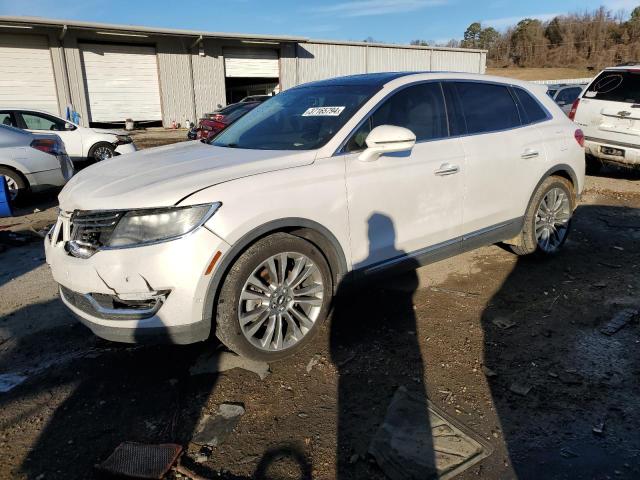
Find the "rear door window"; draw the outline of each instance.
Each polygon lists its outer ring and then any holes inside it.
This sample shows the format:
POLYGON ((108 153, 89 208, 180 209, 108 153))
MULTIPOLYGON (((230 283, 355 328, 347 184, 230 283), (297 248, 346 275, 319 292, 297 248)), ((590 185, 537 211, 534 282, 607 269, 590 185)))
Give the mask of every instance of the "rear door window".
POLYGON ((538 102, 533 97, 533 96, 523 89, 517 87, 513 87, 513 90, 519 103, 519 104, 523 118, 522 119, 523 123, 527 124, 534 123, 550 118, 548 114, 538 102))
POLYGON ((480 82, 455 82, 455 86, 462 105, 468 133, 473 134, 485 133, 513 128, 521 125, 521 121, 516 104, 507 86, 480 82))
POLYGON ((627 103, 640 103, 640 71, 624 71, 604 71, 591 83, 584 94, 584 98, 627 103))

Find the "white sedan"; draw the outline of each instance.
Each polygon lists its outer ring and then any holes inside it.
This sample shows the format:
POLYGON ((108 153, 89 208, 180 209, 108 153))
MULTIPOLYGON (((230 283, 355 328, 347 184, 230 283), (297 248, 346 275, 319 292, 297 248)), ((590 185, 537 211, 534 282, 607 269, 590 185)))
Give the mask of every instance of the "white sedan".
POLYGON ((10 201, 17 201, 30 191, 36 191, 51 187, 63 186, 74 174, 73 165, 65 151, 64 145, 58 135, 52 133, 44 134, 33 134, 8 126, 0 125, 0 177, 4 176, 8 186, 10 201))
POLYGON ((30 109, 6 108, 0 108, 0 124, 11 126, 36 133, 50 133, 55 132, 64 142, 67 152, 74 162, 99 161, 111 158, 118 155, 134 152, 136 148, 131 138, 126 131, 100 129, 84 127, 46 112, 30 109))

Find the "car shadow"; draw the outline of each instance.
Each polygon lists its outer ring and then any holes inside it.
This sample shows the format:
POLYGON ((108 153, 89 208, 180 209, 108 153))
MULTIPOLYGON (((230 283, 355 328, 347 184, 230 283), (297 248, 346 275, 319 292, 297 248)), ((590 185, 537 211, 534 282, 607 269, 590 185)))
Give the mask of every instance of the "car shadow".
POLYGON ((562 251, 551 258, 521 257, 483 311, 481 319, 484 336, 484 364, 493 404, 515 478, 521 479, 636 478, 640 476, 637 455, 640 450, 640 438, 631 426, 639 423, 640 389, 632 378, 640 368, 640 357, 636 354, 637 324, 632 323, 611 337, 599 331, 618 313, 627 308, 640 309, 640 302, 637 297, 640 250, 638 243, 640 216, 635 208, 592 205, 579 207, 575 212, 572 231, 562 251))
MULTIPOLYGON (((352 289, 348 282, 343 282, 337 294, 330 325, 330 356, 338 371, 338 384, 336 458, 336 479, 370 478, 370 464, 363 462, 379 427, 383 422, 391 400, 398 387, 403 386, 425 407, 412 420, 413 424, 421 426, 427 441, 421 448, 425 464, 434 464, 431 430, 424 381, 424 368, 416 331, 416 320, 413 304, 413 295, 418 285, 416 270, 418 264, 406 265, 410 272, 386 280, 384 284, 374 280, 365 288, 352 289)), ((405 253, 395 247, 396 234, 392 220, 386 215, 375 213, 368 220, 369 253, 385 250, 385 258, 403 257, 405 253)), ((411 472, 412 466, 397 465, 399 474, 411 472)), ((360 265, 367 265, 366 259, 360 265)))

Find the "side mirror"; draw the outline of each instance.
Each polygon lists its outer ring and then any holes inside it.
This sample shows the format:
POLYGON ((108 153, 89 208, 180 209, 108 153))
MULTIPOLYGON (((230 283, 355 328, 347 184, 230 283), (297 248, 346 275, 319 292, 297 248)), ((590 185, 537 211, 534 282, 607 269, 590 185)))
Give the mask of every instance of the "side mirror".
POLYGON ((74 131, 77 127, 74 125, 70 123, 65 123, 65 130, 70 131, 74 131))
POLYGON ((385 153, 403 152, 410 151, 416 143, 416 135, 407 128, 390 125, 381 125, 373 129, 369 134, 366 139, 367 148, 359 155, 358 160, 366 162, 375 160, 385 153))

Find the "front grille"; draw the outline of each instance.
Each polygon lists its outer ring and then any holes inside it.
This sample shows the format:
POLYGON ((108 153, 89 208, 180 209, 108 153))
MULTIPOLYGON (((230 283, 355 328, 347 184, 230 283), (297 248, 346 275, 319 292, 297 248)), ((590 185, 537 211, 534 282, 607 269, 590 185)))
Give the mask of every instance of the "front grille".
POLYGON ((105 211, 95 212, 79 211, 75 211, 71 218, 71 240, 75 241, 83 245, 92 249, 97 249, 107 244, 116 226, 125 212, 105 211))

